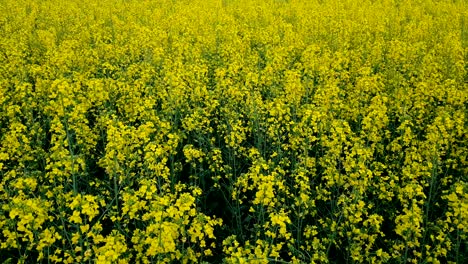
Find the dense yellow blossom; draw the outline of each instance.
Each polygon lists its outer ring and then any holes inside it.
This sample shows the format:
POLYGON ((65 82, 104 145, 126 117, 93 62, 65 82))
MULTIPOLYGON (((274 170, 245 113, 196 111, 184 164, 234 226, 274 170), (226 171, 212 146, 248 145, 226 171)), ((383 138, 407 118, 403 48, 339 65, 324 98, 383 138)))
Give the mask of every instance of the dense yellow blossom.
POLYGON ((0 9, 0 257, 1 263, 407 263, 467 263, 468 209, 468 3, 463 0, 157 0, 46 1, 3 0, 0 9))

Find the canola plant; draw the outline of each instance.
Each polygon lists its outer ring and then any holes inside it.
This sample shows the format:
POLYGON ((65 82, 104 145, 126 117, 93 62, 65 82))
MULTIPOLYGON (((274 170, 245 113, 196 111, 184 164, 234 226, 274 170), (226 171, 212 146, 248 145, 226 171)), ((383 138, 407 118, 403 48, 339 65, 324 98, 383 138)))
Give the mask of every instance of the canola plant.
POLYGON ((1 0, 0 5, 0 257, 1 263, 468 263, 468 3, 463 0, 149 0, 1 0))

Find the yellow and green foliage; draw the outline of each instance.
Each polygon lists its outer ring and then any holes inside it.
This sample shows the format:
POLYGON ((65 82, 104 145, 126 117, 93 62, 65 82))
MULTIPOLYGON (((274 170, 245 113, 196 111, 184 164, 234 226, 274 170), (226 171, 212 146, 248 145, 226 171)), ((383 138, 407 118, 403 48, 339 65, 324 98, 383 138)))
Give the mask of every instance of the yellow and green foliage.
POLYGON ((468 2, 462 0, 129 0, 1 0, 0 5, 0 261, 10 263, 468 263, 468 2))

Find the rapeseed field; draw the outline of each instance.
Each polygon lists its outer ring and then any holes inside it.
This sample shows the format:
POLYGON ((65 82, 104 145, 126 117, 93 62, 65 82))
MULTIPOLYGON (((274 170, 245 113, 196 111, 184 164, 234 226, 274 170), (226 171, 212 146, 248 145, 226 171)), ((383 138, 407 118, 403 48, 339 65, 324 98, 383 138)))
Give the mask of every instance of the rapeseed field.
POLYGON ((0 262, 10 263, 468 263, 468 3, 464 0, 53 0, 1 0, 0 9, 0 262))

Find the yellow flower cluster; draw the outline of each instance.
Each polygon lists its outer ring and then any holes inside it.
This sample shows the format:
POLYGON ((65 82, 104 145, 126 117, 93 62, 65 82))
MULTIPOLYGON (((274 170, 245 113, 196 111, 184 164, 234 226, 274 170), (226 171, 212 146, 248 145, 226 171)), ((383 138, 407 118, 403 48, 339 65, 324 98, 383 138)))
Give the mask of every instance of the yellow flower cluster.
POLYGON ((0 6, 0 263, 394 263, 468 263, 468 3, 463 0, 159 0, 138 0, 64 1, 3 0, 0 6))

